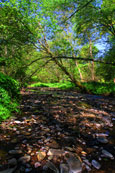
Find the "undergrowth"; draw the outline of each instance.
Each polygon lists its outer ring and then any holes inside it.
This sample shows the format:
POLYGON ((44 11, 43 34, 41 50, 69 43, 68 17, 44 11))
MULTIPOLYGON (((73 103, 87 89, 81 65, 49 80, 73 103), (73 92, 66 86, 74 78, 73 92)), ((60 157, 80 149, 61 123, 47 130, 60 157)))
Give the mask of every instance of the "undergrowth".
MULTIPOLYGON (((82 83, 83 87, 84 85, 89 92, 90 90, 90 93, 98 95, 115 95, 115 84, 113 83, 107 83, 91 82, 86 82, 82 83)), ((79 93, 80 91, 80 90, 77 86, 76 88, 74 84, 70 82, 58 83, 46 83, 36 82, 38 83, 34 83, 28 86, 31 87, 50 87, 54 88, 67 89, 76 89, 79 93)))
POLYGON ((11 116, 12 112, 19 112, 19 109, 17 108, 19 104, 18 105, 19 97, 20 86, 18 82, 10 77, 5 75, 1 73, 0 74, 0 121, 4 120, 11 116))

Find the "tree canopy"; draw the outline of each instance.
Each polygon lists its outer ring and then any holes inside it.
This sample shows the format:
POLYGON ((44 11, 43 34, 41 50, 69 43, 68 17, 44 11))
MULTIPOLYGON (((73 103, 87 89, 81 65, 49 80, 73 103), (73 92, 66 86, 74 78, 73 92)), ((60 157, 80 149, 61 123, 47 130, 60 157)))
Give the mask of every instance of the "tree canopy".
POLYGON ((48 66, 55 66, 57 73, 61 73, 65 76, 65 80, 69 80, 77 85, 76 86, 82 87, 80 82, 84 80, 88 81, 93 80, 101 81, 102 80, 114 80, 115 77, 113 72, 112 74, 108 73, 108 69, 114 71, 115 60, 114 59, 114 49, 115 41, 114 43, 115 33, 115 7, 114 0, 67 0, 56 0, 52 1, 42 0, 30 0, 32 1, 25 0, 21 1, 17 0, 7 0, 5 1, 1 0, 0 5, 0 64, 2 72, 9 75, 22 82, 24 80, 28 79, 37 73, 37 76, 45 70, 46 74, 48 71, 48 66), (96 47, 96 43, 103 40, 104 38, 107 43, 107 47, 104 53, 100 57, 100 49, 96 47), (106 75, 102 75, 103 72, 106 75), (90 73, 91 75, 87 75, 90 73))

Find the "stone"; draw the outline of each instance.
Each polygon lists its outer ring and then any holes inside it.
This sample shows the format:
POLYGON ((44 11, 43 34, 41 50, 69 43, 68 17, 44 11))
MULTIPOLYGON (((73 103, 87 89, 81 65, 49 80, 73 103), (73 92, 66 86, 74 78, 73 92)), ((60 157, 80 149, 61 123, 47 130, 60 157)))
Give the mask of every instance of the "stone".
POLYGON ((96 136, 99 137, 103 137, 110 136, 108 134, 104 133, 96 133, 96 136))
POLYGON ((26 163, 30 161, 31 157, 28 155, 24 155, 26 156, 20 157, 18 161, 23 162, 21 163, 26 163))
POLYGON ((100 169, 101 167, 100 163, 95 160, 91 160, 93 161, 91 162, 93 166, 97 169, 100 169))
POLYGON ((55 149, 59 148, 59 144, 54 140, 51 141, 51 142, 46 145, 48 146, 55 149))
POLYGON ((54 164, 50 161, 48 161, 45 166, 47 167, 45 168, 49 168, 55 172, 53 173, 59 173, 59 171, 54 164))
POLYGON ((7 153, 14 155, 13 154, 15 155, 16 154, 22 154, 22 151, 20 150, 11 150, 7 153))
POLYGON ((41 163, 40 162, 36 162, 34 165, 35 168, 37 168, 41 166, 41 163))
POLYGON ((81 173, 82 171, 82 166, 80 158, 76 155, 72 154, 74 153, 67 152, 65 155, 65 158, 67 162, 69 167, 69 172, 71 173, 75 173, 73 172, 77 173, 81 173))
POLYGON ((98 142, 105 144, 109 142, 108 141, 106 138, 102 137, 97 137, 98 142))
POLYGON ((16 131, 16 134, 19 135, 20 133, 20 131, 16 131))
POLYGON ((25 173, 31 172, 32 170, 32 168, 26 168, 25 171, 25 173))
POLYGON ((42 151, 39 151, 37 155, 37 157, 38 161, 42 161, 46 156, 46 152, 42 151))
POLYGON ((53 155, 57 156, 61 156, 65 154, 65 151, 64 150, 56 149, 49 149, 48 153, 46 154, 49 156, 55 156, 53 155))
POLYGON ((13 159, 8 160, 8 164, 11 165, 15 165, 13 166, 17 165, 17 160, 15 158, 11 158, 13 159))
POLYGON ((89 160, 85 159, 82 161, 84 162, 89 166, 91 166, 91 162, 90 164, 89 160))
POLYGON ((0 171, 0 173, 13 173, 15 170, 17 166, 13 167, 15 168, 9 168, 3 171, 0 171))
POLYGON ((91 169, 88 165, 85 165, 86 168, 88 172, 92 170, 91 169))
POLYGON ((112 154, 106 150, 102 150, 102 152, 104 156, 109 158, 113 160, 114 158, 112 154))
POLYGON ((69 172, 69 168, 67 164, 60 164, 60 173, 68 173, 69 172))
POLYGON ((21 124, 21 121, 15 120, 14 123, 19 124, 21 124))
POLYGON ((18 142, 19 141, 15 138, 10 141, 10 142, 14 144, 18 142))

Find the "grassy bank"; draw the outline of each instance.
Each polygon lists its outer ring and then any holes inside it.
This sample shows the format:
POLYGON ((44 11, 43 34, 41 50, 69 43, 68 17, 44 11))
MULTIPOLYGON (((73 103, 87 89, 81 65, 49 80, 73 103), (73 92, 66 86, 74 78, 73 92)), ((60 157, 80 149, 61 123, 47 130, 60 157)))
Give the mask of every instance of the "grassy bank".
MULTIPOLYGON (((115 97, 115 84, 113 83, 107 83, 91 82, 85 82, 81 84, 84 85, 88 91, 89 90, 92 94, 101 95, 114 95, 115 97)), ((70 82, 58 83, 46 83, 36 82, 38 83, 34 83, 28 86, 31 87, 50 87, 54 88, 67 89, 75 89, 79 91, 80 92, 79 88, 76 88, 75 85, 70 82)))

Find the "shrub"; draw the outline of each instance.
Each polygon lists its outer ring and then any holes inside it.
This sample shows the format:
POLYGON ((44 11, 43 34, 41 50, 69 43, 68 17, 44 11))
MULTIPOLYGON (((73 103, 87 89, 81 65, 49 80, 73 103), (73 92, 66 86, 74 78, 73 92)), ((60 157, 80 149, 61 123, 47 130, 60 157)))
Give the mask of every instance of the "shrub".
POLYGON ((0 121, 7 119, 11 114, 10 110, 7 109, 7 108, 0 104, 0 121))
POLYGON ((19 82, 8 76, 7 76, 0 72, 0 87, 6 89, 4 90, 8 91, 9 95, 13 98, 18 98, 19 96, 20 86, 19 82))
POLYGON ((20 110, 16 107, 18 106, 18 101, 17 101, 19 98, 19 92, 20 86, 18 82, 10 77, 5 75, 1 73, 0 74, 0 121, 3 120, 7 119, 10 115, 11 117, 11 113, 15 111, 17 112, 20 110))

